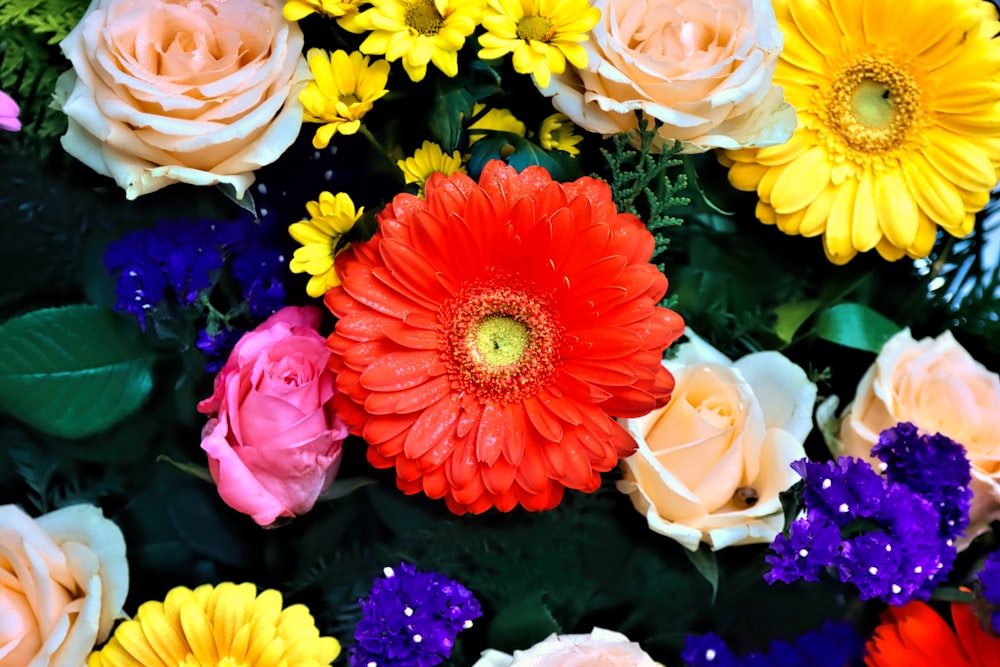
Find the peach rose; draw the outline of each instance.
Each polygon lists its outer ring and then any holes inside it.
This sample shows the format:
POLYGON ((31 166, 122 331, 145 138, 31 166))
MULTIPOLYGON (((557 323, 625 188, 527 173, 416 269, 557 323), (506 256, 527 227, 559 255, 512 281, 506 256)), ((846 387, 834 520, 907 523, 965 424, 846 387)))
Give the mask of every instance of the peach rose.
POLYGON ((586 67, 556 75, 542 93, 553 98, 553 105, 580 127, 606 136, 637 129, 636 111, 661 124, 654 148, 682 140, 684 153, 700 153, 711 149, 777 145, 786 142, 797 124, 795 110, 783 100, 782 88, 772 85, 772 77, 783 41, 769 0, 593 0, 592 5, 601 10, 601 19, 584 45, 588 58, 586 67))
POLYGON ((114 178, 130 200, 178 181, 202 186, 226 182, 241 197, 254 180, 253 171, 276 160, 297 137, 303 116, 297 94, 310 74, 302 53, 303 37, 298 25, 282 17, 282 0, 93 0, 82 20, 59 45, 74 67, 62 75, 56 85, 56 103, 68 115, 69 127, 61 142, 66 151, 100 173, 114 178))
POLYGON ((624 479, 617 484, 619 491, 629 494, 636 509, 646 516, 650 529, 673 539, 694 552, 703 541, 714 550, 741 544, 771 542, 784 525, 779 495, 799 479, 789 466, 795 460, 806 457, 802 444, 812 428, 811 414, 817 391, 802 369, 776 351, 750 353, 734 363, 689 331, 690 342, 681 346, 675 359, 663 362, 677 382, 669 404, 645 416, 625 421, 639 446, 635 454, 622 461, 624 479))
POLYGON ((840 422, 839 437, 843 455, 870 459, 870 450, 877 443, 880 432, 901 422, 910 422, 927 434, 941 433, 965 447, 972 466, 972 488, 974 496, 970 510, 970 524, 958 545, 961 550, 976 536, 987 530, 991 521, 1000 519, 1000 377, 975 361, 947 330, 936 338, 913 339, 909 329, 904 329, 887 341, 859 383, 854 400, 847 408, 840 422))
POLYGON ((590 667, 594 665, 605 667, 663 667, 656 662, 636 643, 619 633, 595 627, 590 634, 568 635, 552 635, 525 651, 515 651, 513 655, 494 650, 486 650, 472 667, 590 667))
POLYGON ((348 433, 345 423, 334 412, 335 376, 327 367, 328 351, 325 338, 317 332, 322 312, 315 306, 300 307, 286 306, 254 330, 243 335, 215 379, 214 395, 198 403, 198 411, 213 416, 203 429, 201 447, 208 454, 210 471, 223 500, 231 507, 250 516, 260 525, 270 525, 279 517, 293 517, 308 512, 337 475, 342 456, 341 443, 348 433))
POLYGON ((117 525, 105 518, 99 508, 89 505, 68 506, 33 519, 15 505, 0 506, 0 667, 81 667, 97 643, 107 640, 115 620, 123 616, 122 607, 127 596, 129 577, 124 538, 117 525))

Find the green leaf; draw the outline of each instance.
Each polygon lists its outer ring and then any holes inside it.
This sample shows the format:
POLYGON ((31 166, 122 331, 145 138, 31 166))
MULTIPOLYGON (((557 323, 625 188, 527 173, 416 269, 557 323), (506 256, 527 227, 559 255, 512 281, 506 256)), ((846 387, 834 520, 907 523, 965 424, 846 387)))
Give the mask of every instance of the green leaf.
POLYGON ((558 633, 561 629, 545 601, 545 592, 539 592, 500 610, 490 623, 488 631, 488 645, 497 650, 508 652, 529 647, 539 642, 552 633, 558 633))
POLYGON ((718 592, 719 580, 719 570, 715 552, 710 549, 706 544, 702 543, 696 551, 691 551, 685 548, 683 551, 690 561, 701 575, 711 586, 712 592, 711 603, 714 604, 718 592))
POLYGON ((875 353, 879 352, 886 341, 902 329, 899 325, 867 306, 855 303, 841 303, 819 313, 814 328, 816 335, 823 339, 843 346, 875 353))
POLYGON ((156 463, 167 463, 179 470, 194 477, 210 483, 214 485, 215 483, 207 466, 200 465, 192 463, 176 461, 167 455, 162 454, 156 457, 156 463))
POLYGON ((318 497, 317 501, 329 501, 339 499, 344 497, 363 487, 377 483, 376 479, 364 477, 352 477, 354 478, 336 479, 326 491, 318 497))
POLYGON ((812 300, 782 304, 774 309, 776 320, 773 330, 784 343, 791 343, 797 331, 816 311, 822 305, 820 300, 814 299, 812 300))
POLYGON ((138 334, 125 319, 110 310, 88 305, 75 305, 66 307, 37 310, 12 319, 0 326, 0 349, 5 351, 0 357, 0 409, 46 433, 69 438, 85 437, 109 428, 138 409, 151 392, 154 353, 144 346, 138 334))
POLYGON ((563 182, 571 180, 581 175, 579 164, 568 154, 561 151, 546 151, 536 144, 514 133, 498 131, 489 131, 471 146, 468 165, 469 173, 476 177, 490 160, 503 159, 519 172, 529 166, 542 166, 548 171, 554 180, 563 182))

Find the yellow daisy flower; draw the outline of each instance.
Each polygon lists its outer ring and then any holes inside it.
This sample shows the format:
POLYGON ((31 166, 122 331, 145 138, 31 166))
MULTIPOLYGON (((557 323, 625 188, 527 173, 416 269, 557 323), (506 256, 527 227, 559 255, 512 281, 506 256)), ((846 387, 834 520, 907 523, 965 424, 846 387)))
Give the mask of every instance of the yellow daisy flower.
POLYGON ((982 0, 774 0, 775 12, 786 41, 773 79, 797 111, 799 125, 786 145, 724 152, 720 159, 730 168, 729 181, 738 189, 758 192, 757 218, 788 233, 822 237, 827 257, 835 264, 845 264, 858 253, 874 249, 887 260, 929 255, 939 226, 954 237, 966 236, 973 228, 975 213, 984 207, 1000 175, 1000 44, 994 37, 1000 30, 996 7, 982 0))
POLYGON ((536 84, 541 88, 547 87, 552 73, 563 74, 567 59, 574 67, 583 68, 587 63, 587 54, 580 43, 586 41, 587 33, 600 21, 600 10, 590 6, 587 0, 489 0, 482 22, 487 32, 479 37, 481 59, 496 59, 513 52, 513 65, 516 72, 533 75, 536 84))
POLYGON ((308 295, 315 298, 323 296, 330 289, 342 283, 334 267, 335 256, 348 247, 343 236, 351 230, 364 211, 364 206, 356 210, 352 199, 345 193, 332 194, 325 191, 320 193, 318 200, 307 202, 306 207, 311 219, 295 223, 289 226, 288 230, 293 239, 304 246, 295 250, 289 266, 292 273, 307 273, 311 275, 306 290, 308 295))
POLYGON ((298 21, 314 13, 318 13, 325 16, 336 19, 339 25, 349 31, 357 33, 363 31, 354 24, 361 5, 366 4, 367 0, 286 0, 283 10, 284 17, 290 21, 298 21))
POLYGON ((448 77, 457 76, 457 52, 463 47, 466 38, 474 31, 482 17, 484 0, 372 0, 372 7, 359 15, 357 21, 363 29, 372 31, 361 44, 360 51, 369 54, 384 54, 386 59, 391 62, 401 59, 404 68, 412 81, 417 82, 424 78, 428 63, 432 63, 448 77))
POLYGON ((416 150, 413 156, 397 162, 397 166, 402 170, 406 184, 415 183, 419 184, 419 196, 423 196, 425 182, 432 173, 440 172, 447 176, 456 172, 467 173, 462 163, 461 155, 457 150, 449 156, 444 154, 440 146, 433 142, 425 141, 420 149, 416 150))
MULTIPOLYGON (((517 119, 508 109, 492 108, 468 126, 469 134, 468 142, 470 146, 484 136, 482 133, 477 133, 472 130, 485 130, 509 132, 523 137, 527 131, 524 123, 517 119)), ((476 103, 473 108, 473 117, 479 115, 485 108, 485 104, 476 103)))
POLYGON ((539 131, 539 144, 546 150, 559 150, 567 153, 574 157, 581 152, 576 146, 584 137, 573 132, 575 127, 568 117, 561 113, 555 113, 543 119, 539 131))
POLYGON ((303 121, 324 124, 316 131, 312 144, 318 149, 326 148, 335 133, 347 135, 356 133, 360 127, 362 118, 372 107, 374 102, 388 93, 386 86, 390 64, 383 59, 369 65, 370 58, 358 52, 347 53, 341 49, 330 54, 323 50, 314 48, 308 51, 307 59, 310 70, 314 77, 300 93, 299 98, 304 107, 303 121))
POLYGON ((120 623, 107 645, 89 656, 86 667, 328 667, 342 649, 335 638, 321 637, 307 608, 300 603, 284 608, 281 594, 275 590, 266 590, 258 595, 256 585, 227 583, 216 586, 204 585, 192 590, 179 586, 169 591, 163 602, 151 601, 140 606, 134 619, 120 623))

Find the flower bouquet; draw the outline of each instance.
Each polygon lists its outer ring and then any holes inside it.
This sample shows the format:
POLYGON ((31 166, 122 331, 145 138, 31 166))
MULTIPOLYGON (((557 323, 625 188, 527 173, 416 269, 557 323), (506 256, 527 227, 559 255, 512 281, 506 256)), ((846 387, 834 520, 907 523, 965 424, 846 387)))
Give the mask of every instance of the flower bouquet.
POLYGON ((981 0, 173 0, 6 0, 0 9, 0 351, 0 667, 479 667, 779 665, 809 667, 1000 664, 1000 221, 993 192, 1000 180, 1000 34, 997 5, 981 0))

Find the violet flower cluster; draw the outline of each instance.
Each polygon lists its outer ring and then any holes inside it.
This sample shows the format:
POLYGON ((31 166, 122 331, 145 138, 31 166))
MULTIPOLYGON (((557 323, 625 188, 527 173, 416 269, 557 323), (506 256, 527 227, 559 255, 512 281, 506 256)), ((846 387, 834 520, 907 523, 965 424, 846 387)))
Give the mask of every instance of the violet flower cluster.
POLYGON ((993 631, 1000 634, 1000 551, 994 551, 987 556, 983 568, 979 574, 980 590, 983 598, 995 609, 990 615, 990 624, 993 631))
POLYGON ((195 346, 211 359, 207 370, 216 371, 244 331, 232 323, 243 312, 249 315, 251 326, 259 323, 285 305, 285 291, 282 280, 287 273, 285 258, 268 236, 268 226, 244 216, 232 221, 200 220, 172 220, 160 222, 155 228, 134 230, 108 245, 104 258, 105 265, 110 272, 119 274, 116 283, 116 310, 134 315, 145 332, 148 318, 157 319, 157 307, 172 303, 183 308, 200 309, 206 316, 206 325, 198 331, 195 346), (213 291, 228 261, 238 293, 229 300, 237 302, 231 311, 218 312, 213 304, 220 301, 213 291))
POLYGON ((883 432, 872 453, 882 461, 886 477, 880 476, 867 462, 843 456, 835 462, 817 463, 803 459, 791 465, 803 478, 801 496, 805 514, 797 519, 772 543, 772 553, 764 558, 772 568, 764 577, 768 583, 818 580, 820 572, 831 567, 841 581, 855 585, 862 600, 877 598, 897 606, 914 599, 928 599, 938 580, 948 574, 956 557, 954 541, 966 526, 971 497, 970 466, 963 447, 942 435, 920 436, 913 424, 903 423, 883 432))
POLYGON ((459 583, 437 573, 416 571, 414 566, 403 563, 397 568, 385 568, 385 577, 376 579, 366 600, 360 600, 364 618, 356 626, 354 637, 356 643, 350 650, 350 667, 434 667, 449 657, 457 636, 463 630, 471 627, 474 620, 482 615, 480 605, 469 590, 459 583))
POLYGON ((804 634, 794 642, 773 641, 766 653, 756 652, 737 657, 719 636, 713 633, 699 636, 688 636, 681 657, 691 667, 843 667, 848 664, 852 664, 863 654, 864 640, 848 623, 827 622, 819 629, 804 634))

